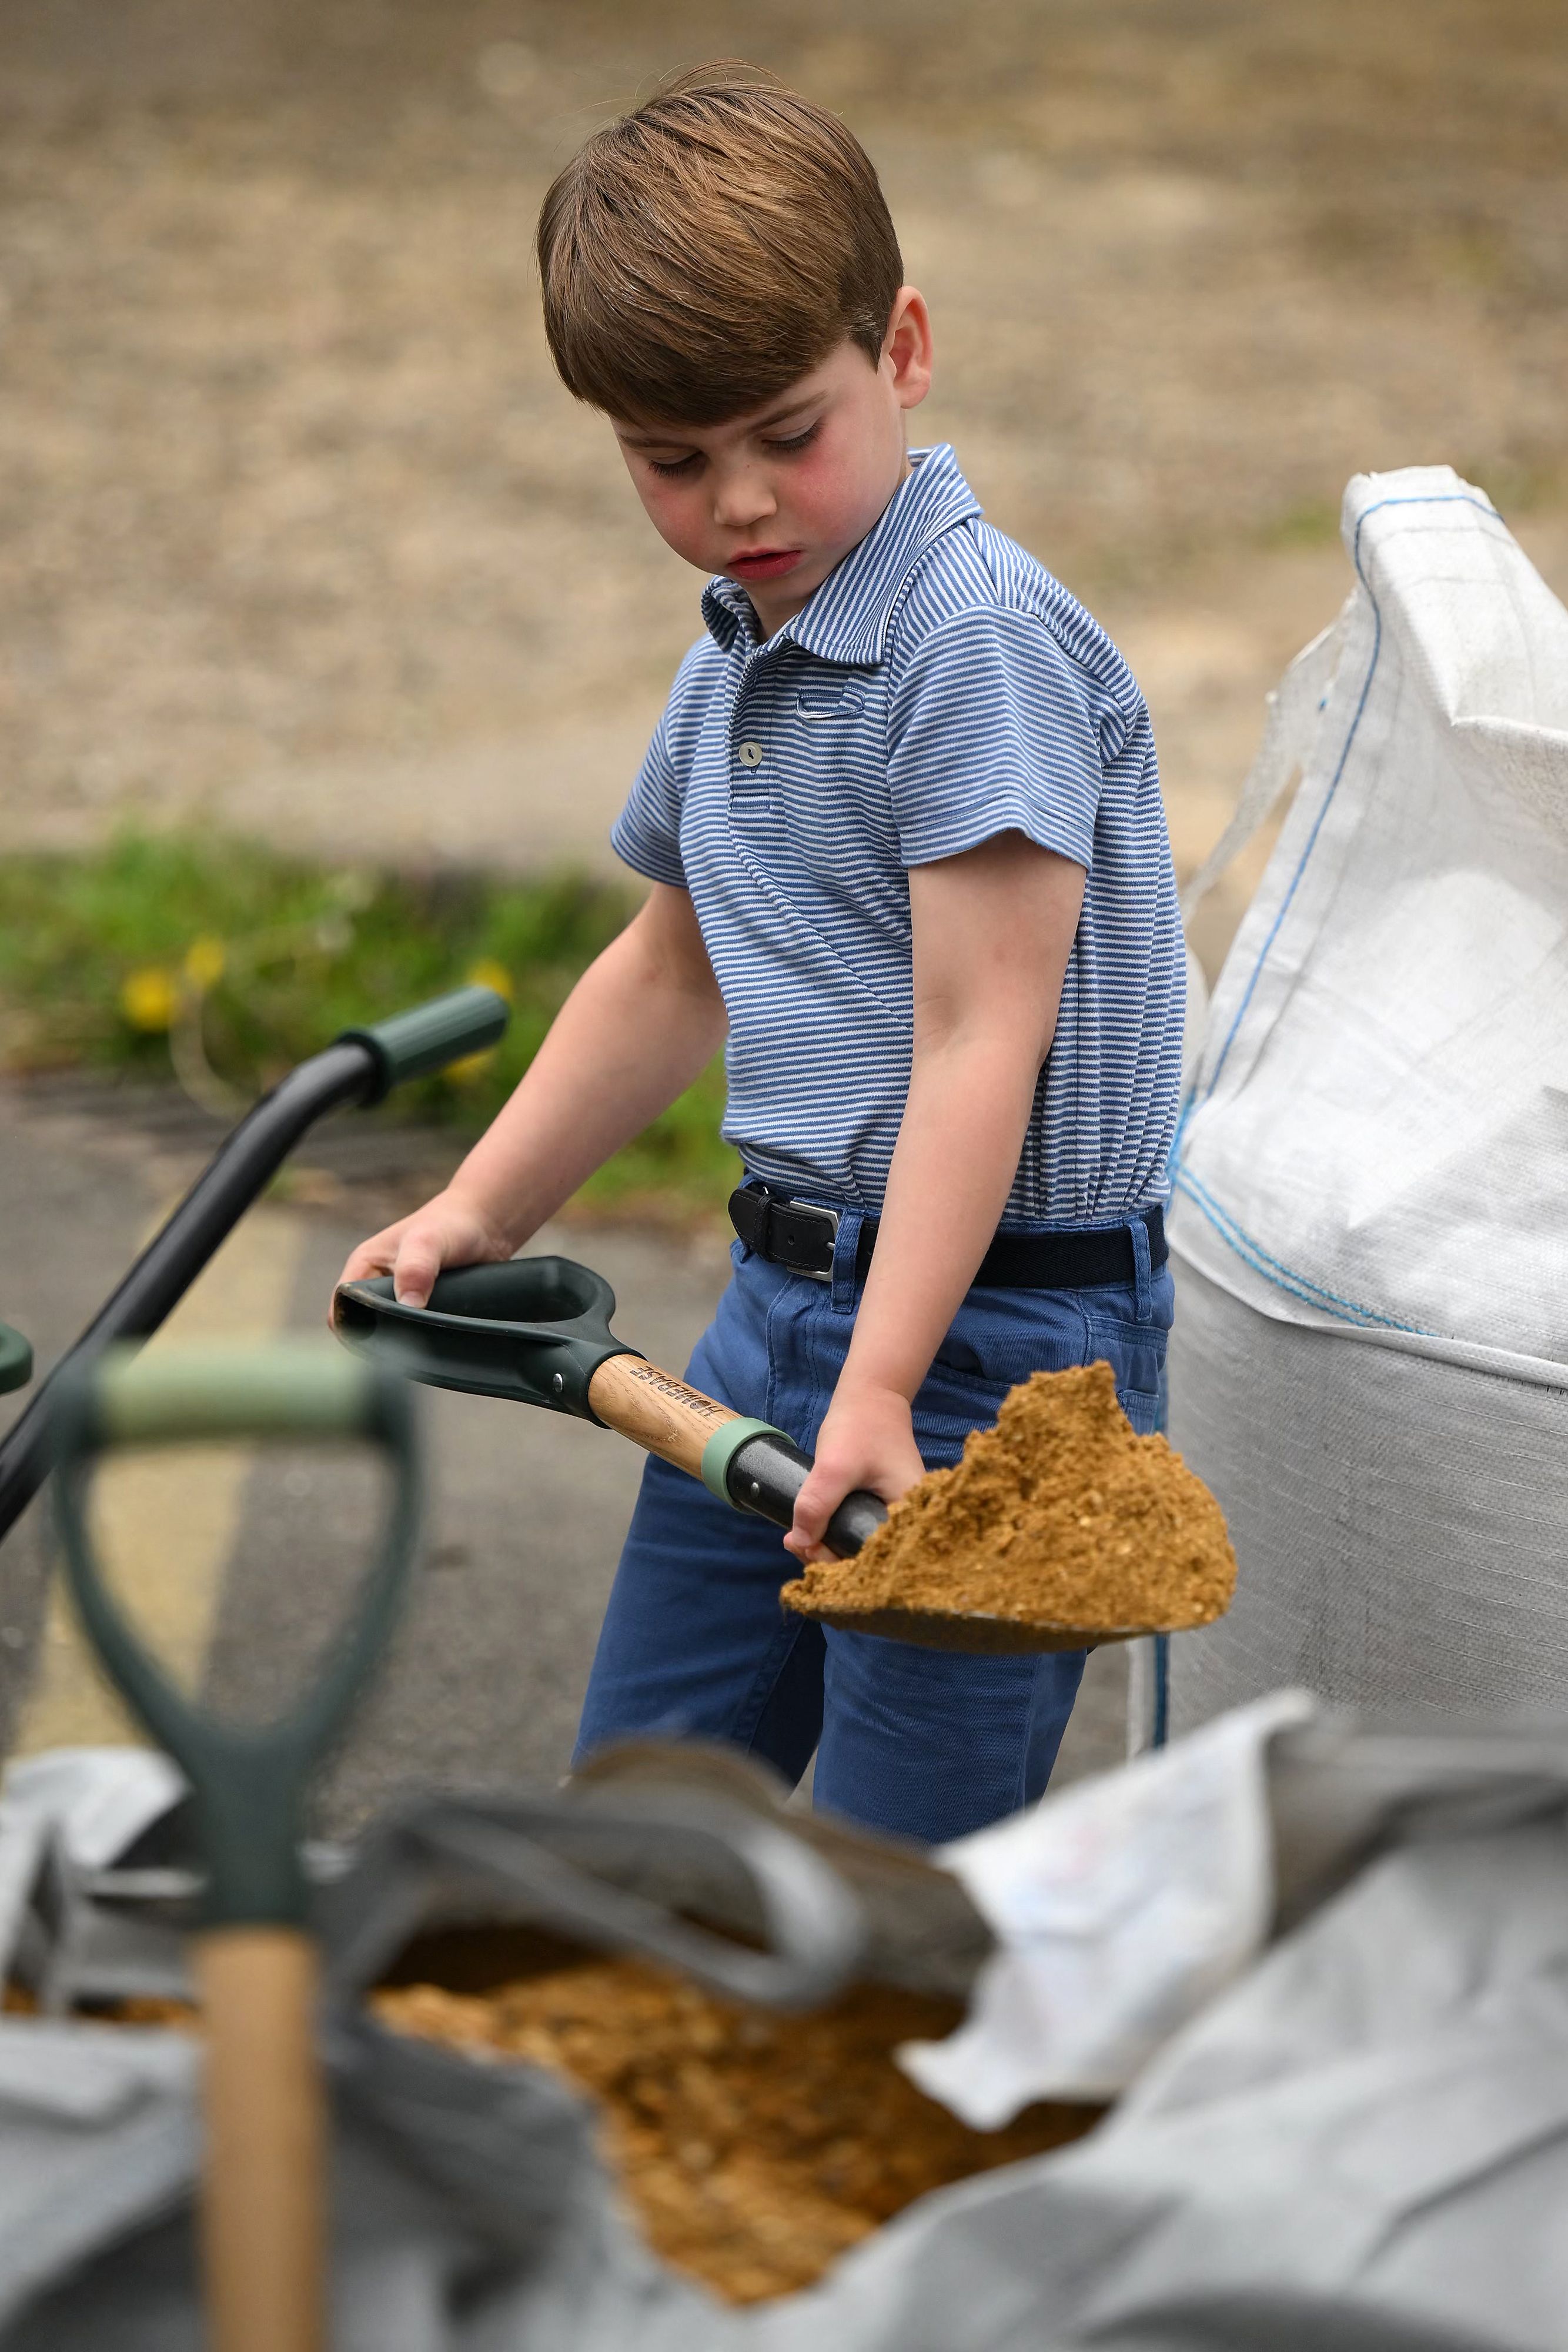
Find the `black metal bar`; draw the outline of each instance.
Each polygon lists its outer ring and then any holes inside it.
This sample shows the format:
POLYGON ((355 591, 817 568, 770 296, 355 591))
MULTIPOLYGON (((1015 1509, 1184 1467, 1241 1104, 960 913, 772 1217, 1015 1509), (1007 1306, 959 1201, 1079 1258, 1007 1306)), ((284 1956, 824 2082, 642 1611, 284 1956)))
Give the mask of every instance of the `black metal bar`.
POLYGON ((357 1041, 338 1043, 300 1065, 258 1102, 225 1139, 212 1160, 97 1315, 42 1384, 0 1445, 0 1539, 5 1536, 41 1486, 50 1467, 49 1398, 55 1382, 66 1366, 82 1364, 114 1341, 146 1339, 159 1328, 307 1130, 330 1109, 364 1100, 382 1083, 382 1066, 371 1046, 357 1041))

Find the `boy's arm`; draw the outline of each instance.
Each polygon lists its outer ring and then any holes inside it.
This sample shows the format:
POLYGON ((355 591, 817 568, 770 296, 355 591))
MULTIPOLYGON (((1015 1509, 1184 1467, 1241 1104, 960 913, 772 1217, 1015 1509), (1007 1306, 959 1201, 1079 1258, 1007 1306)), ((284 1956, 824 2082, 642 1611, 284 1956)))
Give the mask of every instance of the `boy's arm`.
POLYGON ((359 1246, 347 1261, 341 1281, 392 1271, 400 1298, 423 1306, 442 1266, 507 1259, 613 1152, 640 1131, 697 1076, 722 1043, 727 1025, 723 1003, 687 891, 656 882, 641 911, 579 980, 513 1095, 440 1195, 359 1246))
POLYGON ((913 929, 914 1040, 912 1076, 875 1246, 850 1349, 819 1439, 814 1470, 801 1490, 787 1547, 803 1558, 817 1556, 826 1521, 847 1492, 866 1486, 891 1502, 919 1479, 924 1468, 913 1434, 911 1402, 993 1236, 1015 1178, 1040 1069, 1051 1045, 1065 970, 1082 911, 1085 869, 1013 832, 909 872, 913 929))

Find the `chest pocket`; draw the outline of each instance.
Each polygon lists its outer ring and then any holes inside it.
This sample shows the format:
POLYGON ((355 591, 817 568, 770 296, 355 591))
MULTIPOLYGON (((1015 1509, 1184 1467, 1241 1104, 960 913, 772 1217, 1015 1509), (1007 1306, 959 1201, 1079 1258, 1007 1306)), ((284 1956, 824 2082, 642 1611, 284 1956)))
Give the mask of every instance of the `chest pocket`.
POLYGON ((796 715, 805 723, 825 725, 853 720, 861 715, 864 708, 862 695, 853 688, 819 685, 800 687, 796 698, 796 715))

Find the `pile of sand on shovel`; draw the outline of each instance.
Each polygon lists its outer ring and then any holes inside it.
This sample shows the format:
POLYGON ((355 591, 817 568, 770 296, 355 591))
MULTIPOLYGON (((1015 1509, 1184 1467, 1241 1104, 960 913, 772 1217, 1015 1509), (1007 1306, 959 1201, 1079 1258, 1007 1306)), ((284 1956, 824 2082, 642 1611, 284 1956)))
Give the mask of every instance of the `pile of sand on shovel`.
POLYGON ((1160 1435, 1136 1435, 1119 1405, 1109 1364, 1036 1374, 1009 1393, 994 1430, 970 1435, 959 1465, 930 1473, 901 1500, 856 1558, 810 1565, 780 1596, 791 1610, 839 1622, 900 1611, 1078 1629, 1092 1640, 1134 1632, 1185 1630, 1209 1622, 1226 1611, 1237 1569, 1222 1514, 1212 1495, 1160 1435))

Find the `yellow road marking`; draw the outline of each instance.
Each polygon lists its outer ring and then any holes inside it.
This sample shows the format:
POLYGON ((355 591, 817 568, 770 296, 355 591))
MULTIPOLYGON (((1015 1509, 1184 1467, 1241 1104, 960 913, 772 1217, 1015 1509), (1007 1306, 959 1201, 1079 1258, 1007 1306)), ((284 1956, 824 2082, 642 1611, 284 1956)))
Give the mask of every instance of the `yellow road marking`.
MULTIPOLYGON (((209 1640, 235 1537, 251 1454, 241 1447, 153 1452, 109 1465, 99 1483, 107 1530, 104 1550, 144 1636, 188 1686, 197 1675, 209 1640)), ((300 1262, 304 1232, 301 1221, 277 1206, 263 1205, 249 1213, 151 1344, 155 1347, 213 1339, 267 1339, 284 1327, 300 1262)), ((26 1754, 58 1746, 147 1744, 97 1668, 77 1622, 58 1573, 55 1574, 37 1678, 26 1701, 14 1753, 26 1754)))

